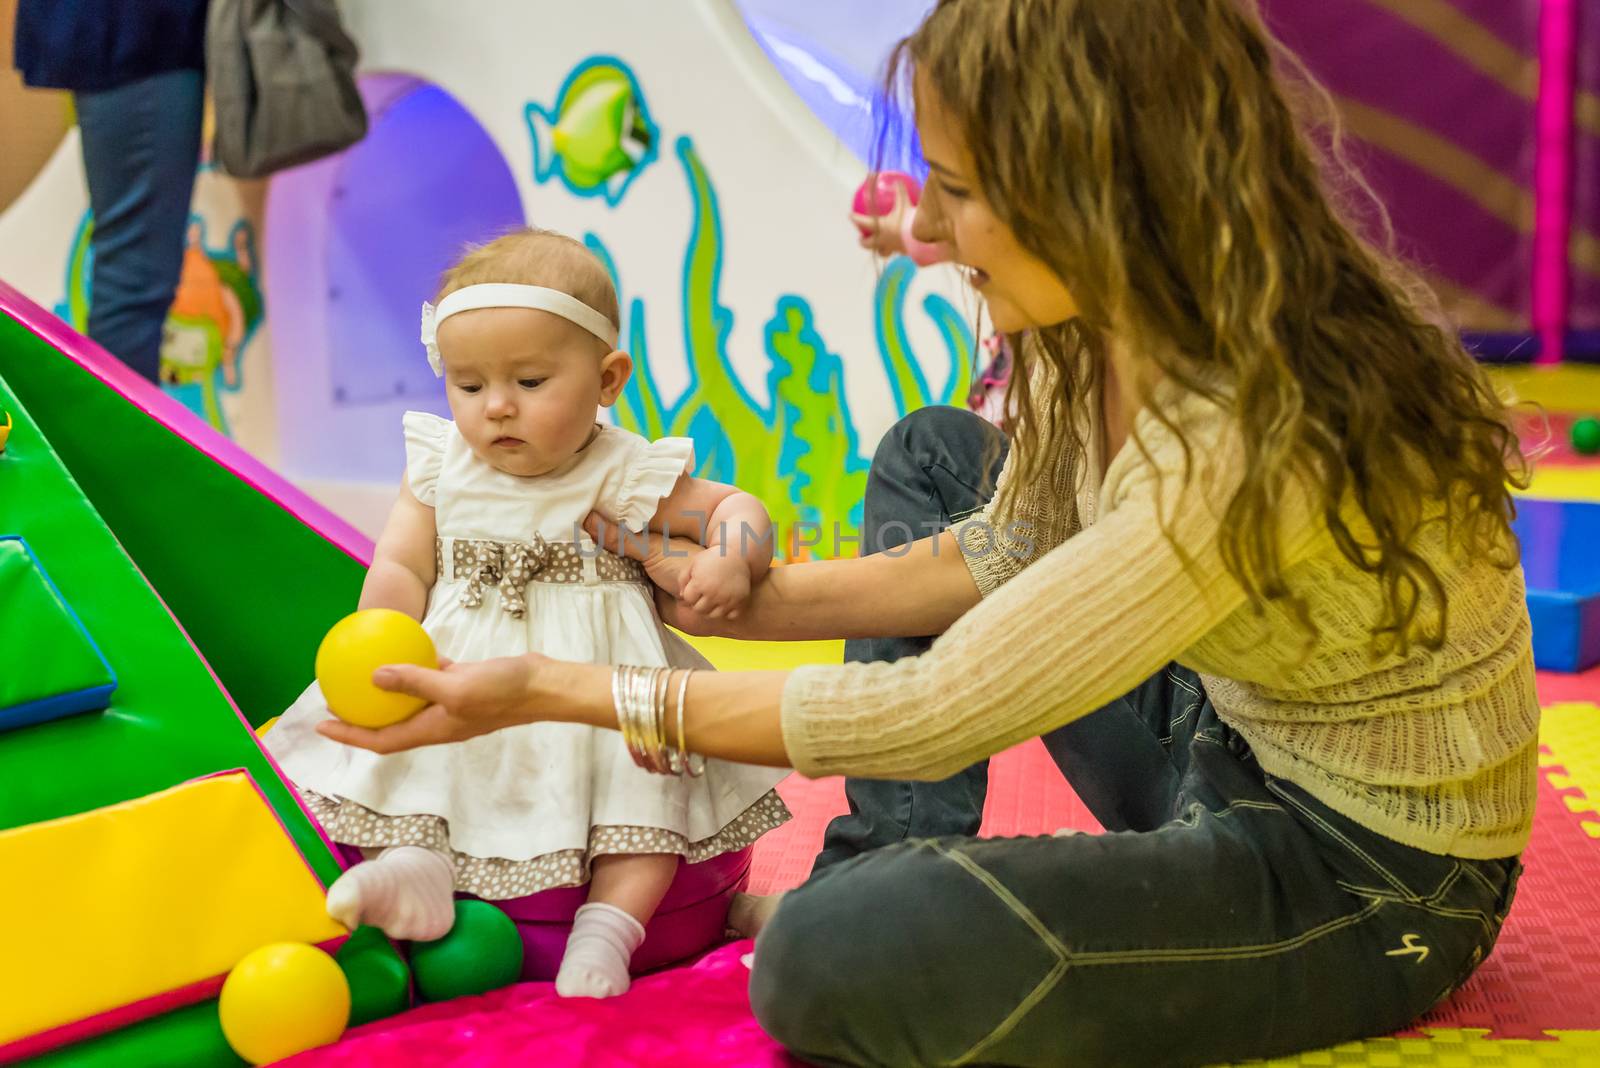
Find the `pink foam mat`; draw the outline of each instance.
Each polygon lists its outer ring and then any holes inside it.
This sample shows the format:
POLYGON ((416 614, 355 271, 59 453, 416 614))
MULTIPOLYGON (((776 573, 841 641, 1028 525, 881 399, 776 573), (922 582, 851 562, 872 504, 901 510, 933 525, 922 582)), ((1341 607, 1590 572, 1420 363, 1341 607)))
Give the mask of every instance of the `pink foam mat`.
POLYGON ((1600 1031, 1600 898, 1600 841, 1590 838, 1542 769, 1533 836, 1524 855, 1525 869, 1508 921, 1491 956, 1462 988, 1417 1023, 1420 1028, 1468 1028, 1488 1030, 1491 1038, 1546 1038, 1545 1032, 1573 1030, 1600 1031))
POLYGON ((1546 706, 1562 702, 1589 702, 1600 706, 1600 665, 1578 674, 1568 674, 1549 672, 1538 672, 1538 689, 1541 701, 1546 706))
POLYGON ((799 1065, 761 1031, 748 1009, 748 970, 741 959, 752 947, 745 941, 719 947, 693 964, 637 980, 626 996, 606 1000, 558 998, 551 983, 524 983, 485 995, 429 1006, 352 1031, 341 1042, 280 1062, 295 1068, 363 1068, 373 1065, 442 1068, 517 1064, 593 1068, 775 1068, 799 1065))

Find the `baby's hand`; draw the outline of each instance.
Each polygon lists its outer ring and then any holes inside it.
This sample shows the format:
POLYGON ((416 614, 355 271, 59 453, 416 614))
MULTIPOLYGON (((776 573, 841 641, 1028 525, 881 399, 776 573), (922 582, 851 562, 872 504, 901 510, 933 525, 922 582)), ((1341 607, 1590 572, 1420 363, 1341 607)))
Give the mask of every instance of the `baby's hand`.
POLYGON ((679 598, 682 605, 711 618, 736 618, 750 594, 750 577, 748 564, 742 557, 713 548, 699 552, 689 564, 679 598))

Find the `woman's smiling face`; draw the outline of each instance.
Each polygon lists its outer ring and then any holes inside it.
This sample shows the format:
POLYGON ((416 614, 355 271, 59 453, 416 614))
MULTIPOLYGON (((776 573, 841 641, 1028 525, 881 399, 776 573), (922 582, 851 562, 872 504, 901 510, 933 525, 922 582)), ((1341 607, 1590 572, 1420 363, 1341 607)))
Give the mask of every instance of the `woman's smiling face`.
POLYGON ((995 329, 1007 333, 1062 323, 1078 314, 1079 306, 1064 283, 1047 264, 1022 247, 1011 229, 994 213, 978 186, 972 154, 935 89, 919 72, 915 77, 916 120, 923 151, 930 168, 929 180, 916 212, 912 234, 922 241, 944 241, 952 247, 954 260, 969 269, 969 280, 985 299, 995 329))

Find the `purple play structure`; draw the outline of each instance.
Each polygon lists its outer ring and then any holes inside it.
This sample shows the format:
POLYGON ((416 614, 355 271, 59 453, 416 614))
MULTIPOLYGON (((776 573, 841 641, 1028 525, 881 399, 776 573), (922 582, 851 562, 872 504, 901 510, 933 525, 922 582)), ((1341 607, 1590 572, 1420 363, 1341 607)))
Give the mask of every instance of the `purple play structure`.
POLYGON ((1271 26, 1335 96, 1353 156, 1387 206, 1402 253, 1422 267, 1481 357, 1516 360, 1600 359, 1600 1, 1576 0, 1262 0, 1271 26))

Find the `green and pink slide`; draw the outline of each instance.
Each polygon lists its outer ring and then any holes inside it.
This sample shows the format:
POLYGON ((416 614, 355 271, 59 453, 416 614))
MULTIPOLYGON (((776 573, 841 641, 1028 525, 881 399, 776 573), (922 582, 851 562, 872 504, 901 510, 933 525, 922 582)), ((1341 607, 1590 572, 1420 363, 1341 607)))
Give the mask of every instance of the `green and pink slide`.
MULTIPOLYGON (((352 938, 324 914, 321 896, 344 864, 259 744, 255 730, 293 701, 307 683, 322 634, 355 604, 372 546, 366 538, 57 319, 0 282, 0 424, 11 428, 0 448, 0 785, 0 912, 24 932, 0 969, 0 1063, 96 1065, 237 1064, 218 1023, 216 995, 229 970, 250 950, 275 941, 309 942, 335 953, 353 989, 352 1029, 341 1043, 301 1055, 344 1064, 405 1056, 443 1064, 465 1033, 480 1037, 459 1063, 496 1063, 511 1047, 543 1034, 543 1065, 592 1063, 611 1043, 618 1054, 643 1039, 669 1060, 709 1053, 703 1039, 740 1064, 782 1058, 748 1015, 742 944, 639 982, 636 1033, 605 1027, 618 1010, 599 1002, 563 1003, 543 981, 409 1011, 410 977, 397 950, 371 932, 352 938), (676 1010, 703 1001, 699 1018, 676 1010)), ((640 963, 659 966, 700 952, 720 938, 727 901, 749 875, 747 853, 686 868, 651 929, 640 963)), ((508 905, 527 950, 524 978, 553 968, 581 891, 556 891, 508 905)))

